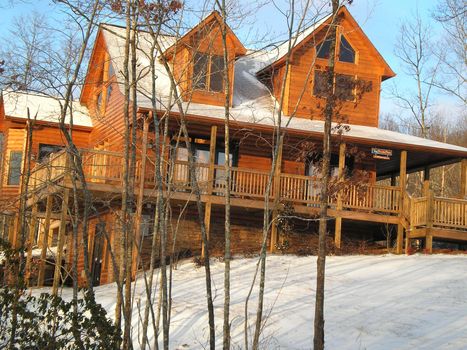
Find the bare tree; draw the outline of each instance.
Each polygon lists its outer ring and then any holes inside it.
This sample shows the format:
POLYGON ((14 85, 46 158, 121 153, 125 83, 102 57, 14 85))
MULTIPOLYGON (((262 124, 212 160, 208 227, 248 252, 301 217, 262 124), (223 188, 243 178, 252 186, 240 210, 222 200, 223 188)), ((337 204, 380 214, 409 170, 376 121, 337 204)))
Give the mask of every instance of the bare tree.
POLYGON ((434 84, 438 74, 439 64, 439 58, 434 63, 432 60, 433 54, 431 38, 432 36, 432 28, 423 22, 417 11, 412 19, 403 21, 399 31, 399 37, 395 47, 395 55, 401 60, 404 71, 411 78, 415 85, 415 91, 400 91, 395 85, 391 93, 400 107, 407 111, 411 117, 415 119, 419 126, 421 137, 427 137, 429 126, 429 115, 431 104, 431 100, 434 84))
POLYGON ((466 42, 467 40, 467 30, 466 23, 467 15, 465 1, 447 0, 441 0, 438 5, 436 11, 433 15, 436 20, 441 24, 444 30, 442 37, 442 43, 435 45, 439 48, 434 51, 440 61, 440 74, 434 79, 433 84, 439 89, 456 98, 465 106, 467 102, 466 90, 467 52, 466 42))

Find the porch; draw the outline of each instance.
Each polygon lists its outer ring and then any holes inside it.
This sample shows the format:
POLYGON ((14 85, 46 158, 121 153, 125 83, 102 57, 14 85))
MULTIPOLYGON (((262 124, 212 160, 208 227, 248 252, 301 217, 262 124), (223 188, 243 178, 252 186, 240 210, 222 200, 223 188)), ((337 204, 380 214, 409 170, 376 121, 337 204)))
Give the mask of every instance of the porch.
MULTIPOLYGON (((425 239, 427 250, 431 252, 433 238, 467 242, 467 199, 435 197, 428 188, 423 196, 414 198, 406 192, 403 179, 398 185, 383 185, 379 183, 346 183, 337 179, 329 197, 329 216, 336 219, 335 243, 338 248, 341 244, 341 234, 340 229, 343 219, 398 225, 397 246, 396 252, 402 253, 405 230, 405 247, 407 251, 412 239, 425 239)), ((275 217, 284 205, 291 205, 296 214, 308 217, 316 216, 319 212, 320 182, 319 177, 284 173, 279 169, 274 169, 269 191, 270 209, 275 217)), ((122 192, 123 178, 123 153, 88 149, 81 151, 83 166, 88 188, 95 193, 118 195, 122 192)), ((231 167, 231 205, 237 207, 263 209, 270 172, 240 167, 231 167)), ((50 156, 48 162, 38 165, 32 170, 29 190, 32 198, 36 201, 64 188, 72 188, 68 156, 64 151, 50 156)), ((210 221, 211 205, 223 205, 225 201, 226 184, 224 166, 215 164, 212 159, 209 163, 195 163, 196 176, 201 193, 201 199, 205 206, 206 223, 210 221)), ((195 201, 191 184, 189 165, 187 161, 174 160, 170 165, 164 165, 163 176, 168 181, 164 185, 164 195, 178 201, 195 201)), ((135 182, 135 197, 143 194, 146 203, 156 200, 154 168, 153 160, 149 158, 143 163, 141 157, 137 159, 135 182)), ((273 224, 270 250, 274 252, 277 241, 277 232, 273 224)), ((401 168, 404 174, 406 156, 401 156, 401 168)), ((343 172, 344 165, 341 161, 339 172, 343 172)), ((341 159, 345 157, 341 148, 341 159)))

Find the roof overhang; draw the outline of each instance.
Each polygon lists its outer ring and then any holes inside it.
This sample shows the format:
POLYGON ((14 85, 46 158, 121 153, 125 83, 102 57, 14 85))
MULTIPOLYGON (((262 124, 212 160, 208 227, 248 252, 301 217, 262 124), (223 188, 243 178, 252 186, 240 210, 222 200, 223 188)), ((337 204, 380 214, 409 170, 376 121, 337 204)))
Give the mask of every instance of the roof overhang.
MULTIPOLYGON (((379 179, 387 178, 394 174, 398 173, 400 169, 400 155, 402 151, 407 151, 407 171, 412 172, 454 163, 467 158, 467 148, 443 143, 372 127, 366 127, 355 125, 350 125, 350 132, 346 134, 340 135, 335 134, 334 138, 341 138, 344 142, 358 146, 366 149, 370 152, 372 148, 383 148, 393 150, 393 155, 389 160, 375 159, 377 175, 379 179), (369 137, 352 135, 352 128, 359 129, 359 133, 363 135, 367 129, 377 131, 384 134, 388 134, 388 138, 396 134, 401 138, 408 138, 408 142, 383 140, 379 136, 369 137), (426 145, 420 144, 416 141, 428 143, 426 145), (430 142, 434 146, 429 146, 430 142)), ((237 120, 233 118, 228 122, 232 129, 248 129, 268 133, 272 133, 276 130, 274 125, 237 120)), ((287 133, 296 136, 315 140, 318 142, 322 141, 323 132, 304 127, 300 129, 296 127, 287 127, 287 133)), ((224 119, 192 114, 187 114, 186 117, 190 122, 198 122, 204 124, 208 127, 212 125, 222 126, 224 123, 224 119)), ((137 110, 142 113, 153 112, 150 108, 141 107, 137 110)), ((179 112, 173 111, 170 115, 179 119, 179 112)), ((322 123, 319 121, 303 120, 309 122, 322 123)))

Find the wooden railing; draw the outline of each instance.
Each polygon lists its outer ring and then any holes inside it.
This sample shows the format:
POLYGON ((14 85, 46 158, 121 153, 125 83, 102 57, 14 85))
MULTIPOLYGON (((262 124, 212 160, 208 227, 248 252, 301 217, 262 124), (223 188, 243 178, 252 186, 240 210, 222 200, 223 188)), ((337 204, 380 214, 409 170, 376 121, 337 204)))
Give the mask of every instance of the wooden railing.
POLYGON ((434 197, 433 202, 433 226, 440 226, 445 227, 467 229, 467 200, 457 199, 444 198, 440 197, 434 197))
POLYGON ((410 221, 412 226, 419 226, 426 225, 427 223, 427 211, 428 205, 427 207, 428 200, 427 202, 427 197, 421 197, 419 198, 413 198, 411 203, 410 214, 410 221))
POLYGON ((43 187, 49 183, 54 181, 62 177, 68 170, 66 169, 67 159, 67 155, 65 151, 62 151, 52 154, 46 159, 42 162, 37 164, 32 170, 30 175, 29 188, 33 191, 43 187))
POLYGON ((351 185, 343 188, 343 208, 352 209, 372 210, 377 212, 394 213, 399 213, 400 209, 400 188, 398 187, 373 185, 351 185))
MULTIPOLYGON (((354 210, 371 212, 386 215, 399 215, 414 228, 428 225, 467 230, 467 200, 432 197, 411 198, 406 192, 402 193, 399 186, 362 185, 348 185, 341 188, 340 196, 343 210, 354 210)), ((279 191, 280 200, 300 205, 317 206, 320 200, 320 179, 315 177, 291 174, 281 174, 272 178, 269 195, 271 200, 275 199, 275 192, 279 191)), ((87 180, 91 183, 98 183, 121 186, 123 179, 123 153, 100 150, 82 150, 83 169, 87 180)), ((265 198, 270 172, 232 167, 230 192, 235 197, 261 200, 265 198)), ((50 156, 47 161, 37 165, 31 172, 30 189, 34 190, 64 177, 67 172, 67 154, 62 151, 50 156)), ((223 196, 226 188, 224 167, 219 165, 196 164, 196 176, 200 189, 204 193, 223 196)), ((163 175, 171 180, 175 191, 192 191, 189 164, 185 161, 176 161, 170 169, 170 174, 163 175)), ((154 161, 148 161, 143 175, 141 168, 141 159, 137 157, 136 164, 135 184, 139 183, 143 179, 146 188, 155 186, 154 161)), ((337 195, 333 195, 328 198, 331 208, 337 208, 337 195)))
POLYGON ((319 204, 320 200, 320 182, 317 177, 305 176, 289 174, 281 174, 281 179, 280 190, 281 198, 288 201, 307 204, 319 204))

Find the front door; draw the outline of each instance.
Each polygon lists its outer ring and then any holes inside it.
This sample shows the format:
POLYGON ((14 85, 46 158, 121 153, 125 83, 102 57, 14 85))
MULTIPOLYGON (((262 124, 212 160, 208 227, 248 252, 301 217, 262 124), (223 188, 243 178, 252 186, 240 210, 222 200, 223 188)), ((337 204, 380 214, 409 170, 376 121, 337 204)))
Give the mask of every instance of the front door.
POLYGON ((105 229, 105 223, 100 223, 96 225, 94 240, 92 259, 91 273, 94 287, 100 285, 101 273, 102 266, 103 260, 103 251, 105 239, 104 233, 105 229))

